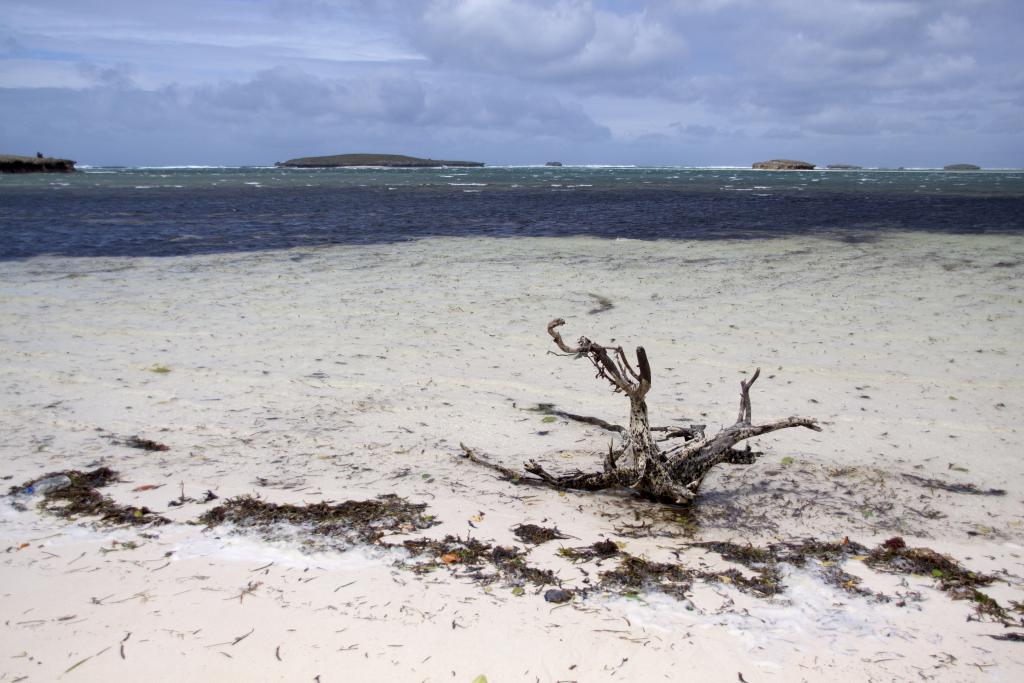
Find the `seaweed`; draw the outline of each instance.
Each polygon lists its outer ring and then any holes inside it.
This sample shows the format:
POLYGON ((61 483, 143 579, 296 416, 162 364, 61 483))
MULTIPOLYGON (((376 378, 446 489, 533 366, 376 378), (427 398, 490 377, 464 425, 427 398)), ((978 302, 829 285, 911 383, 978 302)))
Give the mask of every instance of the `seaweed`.
POLYGON ((565 539, 570 538, 557 529, 557 527, 551 528, 542 527, 534 524, 519 524, 511 530, 521 542, 537 545, 556 539, 565 539))
POLYGON ((616 555, 620 552, 617 544, 609 539, 598 541, 588 546, 572 548, 561 547, 558 552, 559 555, 574 562, 584 562, 596 559, 604 559, 612 557, 616 555))
POLYGON ((145 439, 138 436, 133 436, 123 441, 123 445, 133 448, 150 451, 166 451, 170 450, 169 446, 149 439, 145 439))
POLYGON ((989 637, 996 640, 1016 642, 1024 642, 1024 634, 1017 632, 1010 632, 1012 633, 1000 634, 989 634, 989 637))
POLYGON ((342 540, 349 544, 360 543, 375 544, 388 533, 399 533, 428 528, 437 523, 432 516, 423 514, 427 504, 409 502, 393 494, 385 494, 372 500, 356 501, 351 500, 336 504, 325 502, 306 505, 274 504, 248 495, 232 498, 200 515, 199 521, 211 527, 226 523, 232 523, 240 527, 259 528, 266 529, 284 523, 307 527, 313 534, 342 540))
MULTIPOLYGON (((805 568, 810 560, 816 560, 813 570, 823 581, 848 593, 887 602, 891 597, 862 587, 860 578, 843 570, 842 563, 853 558, 862 559, 870 568, 888 573, 930 576, 938 582, 938 588, 954 599, 973 601, 977 615, 1008 625, 1018 625, 1010 613, 995 600, 976 588, 995 582, 995 577, 968 570, 952 559, 929 548, 909 548, 901 537, 893 537, 869 551, 867 547, 845 538, 839 543, 812 539, 774 544, 764 547, 723 542, 702 542, 689 544, 712 552, 751 571, 751 576, 734 569, 711 571, 690 568, 681 563, 655 563, 623 553, 619 568, 601 574, 600 585, 604 589, 632 592, 643 590, 656 590, 680 597, 697 581, 731 584, 743 592, 768 598, 785 589, 781 564, 805 568)), ((559 553, 575 561, 587 558, 586 549, 564 549, 559 553)), ((1015 603, 1011 609, 1019 610, 1015 603)))
POLYGON ((683 600, 691 589, 697 572, 691 570, 680 564, 652 562, 623 552, 618 568, 601 573, 599 585, 602 589, 620 592, 628 596, 634 596, 639 592, 653 589, 683 600))
POLYGON ((907 473, 903 473, 902 477, 914 483, 927 488, 943 490, 948 492, 973 495, 992 496, 1002 496, 1006 495, 1005 489, 982 489, 971 483, 963 484, 946 482, 938 479, 921 477, 907 473))
POLYGON ((166 451, 170 450, 169 446, 162 443, 135 435, 125 438, 121 438, 113 434, 106 434, 105 436, 112 444, 149 451, 166 451))
POLYGON ((900 536, 889 539, 870 552, 865 561, 871 568, 888 573, 926 575, 938 580, 940 589, 947 592, 954 592, 979 586, 989 585, 994 581, 994 577, 968 570, 951 558, 926 547, 913 548, 908 547, 900 536))
POLYGON ((424 538, 407 540, 401 545, 415 557, 426 555, 429 560, 414 565, 410 568, 417 573, 425 573, 440 567, 462 565, 465 569, 464 573, 481 583, 488 584, 501 579, 508 585, 519 586, 528 583, 538 586, 555 585, 559 583, 551 570, 543 570, 527 564, 524 552, 515 547, 495 546, 469 537, 465 539, 447 534, 442 540, 424 538), (494 569, 490 572, 484 572, 485 568, 494 569))
POLYGON ((728 542, 698 542, 690 545, 694 547, 701 547, 719 554, 722 558, 751 568, 776 561, 770 549, 757 547, 750 545, 742 546, 728 542))
POLYGON ((755 578, 737 582, 738 587, 749 592, 773 595, 783 588, 781 572, 777 565, 784 564, 799 567, 806 567, 808 558, 819 561, 814 568, 816 574, 828 584, 853 594, 885 601, 889 597, 862 588, 860 578, 846 572, 840 566, 843 561, 854 555, 866 552, 866 548, 860 544, 844 539, 840 542, 825 542, 812 539, 805 539, 797 542, 779 543, 763 548, 750 545, 743 546, 725 542, 694 543, 693 546, 704 547, 717 553, 725 559, 742 565, 755 572, 755 578))
POLYGON ((147 507, 120 505, 96 490, 119 480, 118 473, 108 467, 100 467, 90 471, 68 470, 48 474, 10 489, 10 495, 41 493, 42 498, 36 507, 41 510, 65 519, 99 516, 99 523, 106 525, 127 524, 136 526, 152 524, 157 525, 169 523, 168 519, 155 513, 147 507))

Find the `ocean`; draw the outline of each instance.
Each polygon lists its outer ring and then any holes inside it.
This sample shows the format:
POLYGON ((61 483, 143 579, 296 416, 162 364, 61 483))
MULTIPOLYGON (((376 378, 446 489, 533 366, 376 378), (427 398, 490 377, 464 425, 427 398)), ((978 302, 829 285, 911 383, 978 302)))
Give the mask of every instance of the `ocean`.
POLYGON ((747 239, 816 235, 855 242, 893 231, 921 231, 952 234, 1024 234, 1024 171, 947 172, 931 170, 879 170, 774 172, 727 168, 553 167, 502 167, 422 169, 312 169, 175 167, 171 168, 86 168, 72 175, 0 175, 0 260, 21 259, 40 255, 83 256, 179 256, 331 245, 389 243, 439 236, 511 237, 578 236, 646 240, 669 239, 747 239))

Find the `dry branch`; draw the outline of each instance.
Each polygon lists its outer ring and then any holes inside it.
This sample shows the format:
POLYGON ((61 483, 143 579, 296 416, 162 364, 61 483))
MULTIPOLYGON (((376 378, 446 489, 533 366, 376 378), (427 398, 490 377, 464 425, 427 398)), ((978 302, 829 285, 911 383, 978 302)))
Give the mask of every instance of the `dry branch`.
POLYGON ((559 317, 548 324, 547 330, 554 343, 564 354, 588 358, 597 370, 597 377, 609 382, 615 392, 625 394, 630 402, 630 420, 628 429, 601 420, 555 411, 550 413, 600 426, 621 434, 621 448, 610 446, 601 472, 575 471, 563 474, 551 474, 535 461, 531 460, 524 464, 524 474, 490 461, 462 444, 464 457, 499 473, 504 478, 516 484, 538 484, 556 488, 594 491, 611 488, 631 489, 647 499, 680 504, 692 501, 707 473, 718 463, 752 464, 760 454, 749 449, 739 450, 734 446, 748 439, 785 428, 800 427, 821 431, 814 419, 794 416, 758 425, 753 424, 750 390, 760 375, 760 367, 748 379, 740 382, 740 404, 736 422, 712 437, 706 437, 703 425, 653 428, 667 433, 660 443, 682 437, 683 443, 662 452, 652 434, 645 399, 652 385, 652 370, 644 347, 636 347, 636 369, 631 365, 622 346, 607 347, 581 336, 574 347, 565 342, 559 330, 566 322, 559 317))

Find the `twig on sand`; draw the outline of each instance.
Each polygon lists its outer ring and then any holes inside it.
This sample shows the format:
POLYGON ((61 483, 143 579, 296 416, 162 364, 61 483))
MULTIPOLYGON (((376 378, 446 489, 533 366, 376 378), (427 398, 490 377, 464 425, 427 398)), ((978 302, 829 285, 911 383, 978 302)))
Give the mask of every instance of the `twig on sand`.
POLYGON ((109 646, 92 655, 91 655, 77 662, 63 672, 63 674, 67 674, 76 669, 91 659, 100 655, 101 655, 111 648, 109 646))
POLYGON ((262 584, 262 582, 256 581, 255 582, 251 581, 241 591, 238 595, 227 598, 224 600, 232 600, 237 598, 241 603, 246 595, 252 595, 262 584))

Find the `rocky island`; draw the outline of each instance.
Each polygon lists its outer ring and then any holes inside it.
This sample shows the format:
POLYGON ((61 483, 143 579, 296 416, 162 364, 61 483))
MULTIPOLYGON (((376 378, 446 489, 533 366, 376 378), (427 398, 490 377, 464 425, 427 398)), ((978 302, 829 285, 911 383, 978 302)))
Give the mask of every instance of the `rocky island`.
POLYGON ((815 164, 804 161, 785 159, 775 159, 767 161, 757 162, 752 165, 752 169, 771 170, 812 170, 816 168, 815 164))
POLYGON ((550 161, 545 163, 545 166, 550 167, 561 167, 563 166, 562 162, 556 161, 550 161))
POLYGON ((65 173, 75 171, 75 161, 72 160, 41 156, 31 157, 12 155, 0 155, 0 173, 65 173))
POLYGON ((282 162, 276 162, 274 166, 286 168, 330 168, 363 166, 397 168, 475 167, 483 167, 484 163, 479 162, 426 159, 403 155, 383 154, 341 154, 337 155, 297 158, 282 162))
POLYGON ((960 163, 958 164, 953 164, 944 166, 943 170, 948 171, 973 171, 982 170, 979 166, 971 164, 960 163))

